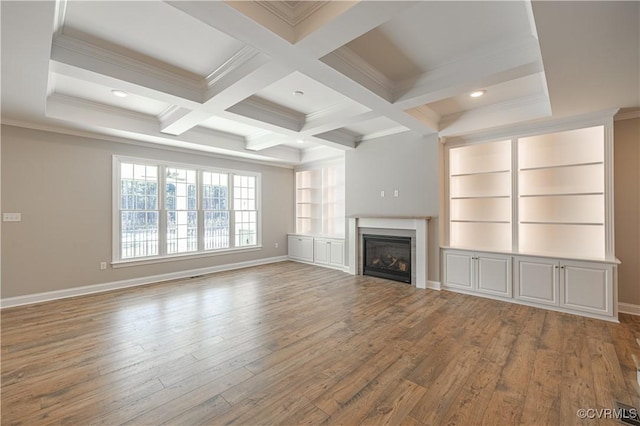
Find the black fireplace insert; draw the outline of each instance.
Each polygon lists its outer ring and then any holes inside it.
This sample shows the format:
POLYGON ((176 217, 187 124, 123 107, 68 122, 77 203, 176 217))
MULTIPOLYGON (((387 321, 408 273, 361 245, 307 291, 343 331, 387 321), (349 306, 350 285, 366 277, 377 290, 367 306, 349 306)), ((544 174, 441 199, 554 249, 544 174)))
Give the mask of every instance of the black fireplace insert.
POLYGON ((363 236, 363 274, 383 278, 394 280, 406 283, 411 283, 411 237, 406 237, 388 236, 365 234, 363 236))

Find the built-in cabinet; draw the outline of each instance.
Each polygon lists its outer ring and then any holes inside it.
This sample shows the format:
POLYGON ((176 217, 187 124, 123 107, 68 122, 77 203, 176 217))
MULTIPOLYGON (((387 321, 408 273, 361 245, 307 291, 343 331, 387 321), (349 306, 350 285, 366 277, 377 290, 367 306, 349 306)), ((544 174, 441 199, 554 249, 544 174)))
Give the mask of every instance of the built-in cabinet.
POLYGON ((290 234, 288 237, 288 254, 290 259, 305 262, 317 264, 317 265, 343 269, 344 265, 345 252, 344 248, 345 244, 343 239, 334 238, 318 237, 304 235, 290 234))
POLYGON ((474 140, 461 138, 447 141, 444 148, 445 216, 443 255, 443 287, 452 290, 498 297, 522 303, 608 319, 616 319, 616 264, 613 235, 613 112, 597 117, 591 117, 580 126, 577 120, 544 128, 521 129, 520 136, 490 140, 474 140))
POLYGON ((445 287, 454 288, 465 291, 483 293, 500 297, 510 298, 512 294, 512 256, 497 254, 452 250, 448 250, 444 252, 445 262, 445 287))
POLYGON ((613 266, 605 263, 581 262, 573 260, 544 258, 515 257, 516 271, 514 277, 515 297, 520 300, 540 304, 563 307, 563 308, 608 316, 612 316, 614 311, 613 300, 613 266))
POLYGON ((291 259, 307 262, 314 262, 314 238, 309 236, 299 235, 288 235, 288 254, 291 259))
POLYGON ((314 238, 314 261, 316 264, 327 265, 337 267, 344 267, 344 240, 320 238, 314 238))
POLYGON ((447 249, 443 251, 444 277, 443 284, 445 289, 488 297, 504 299, 510 299, 514 302, 606 319, 615 319, 614 299, 616 294, 614 284, 615 265, 604 262, 588 262, 565 259, 511 255, 447 249))

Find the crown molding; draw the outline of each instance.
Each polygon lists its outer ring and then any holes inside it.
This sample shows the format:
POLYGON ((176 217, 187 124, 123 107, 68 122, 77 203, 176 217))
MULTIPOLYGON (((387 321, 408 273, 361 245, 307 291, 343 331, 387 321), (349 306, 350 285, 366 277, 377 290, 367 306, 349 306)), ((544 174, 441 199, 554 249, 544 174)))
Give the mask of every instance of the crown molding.
POLYGON ((177 113, 182 109, 187 110, 177 105, 170 105, 163 111, 159 114, 157 116, 157 120, 158 118, 159 122, 163 122, 173 115, 177 113))
POLYGON ((294 6, 295 21, 294 26, 296 26, 307 19, 312 16, 322 8, 331 2, 327 1, 301 1, 294 6))
POLYGON ((317 138, 334 143, 336 147, 339 147, 343 149, 355 148, 361 139, 361 135, 355 133, 346 129, 336 129, 314 136, 317 138))
POLYGON ((54 21, 53 34, 58 35, 63 32, 66 14, 67 0, 56 0, 55 2, 54 21))
POLYGON ((265 9, 272 15, 285 23, 289 26, 293 28, 296 23, 295 11, 295 7, 288 4, 283 1, 254 1, 252 3, 265 9))
POLYGON ((427 105, 422 105, 417 107, 412 108, 405 111, 408 114, 421 121, 437 132, 440 128, 440 121, 442 117, 435 111, 427 105))
POLYGON ((260 55, 259 51, 249 46, 245 46, 237 52, 204 79, 204 84, 206 89, 210 89, 222 79, 237 70, 256 56, 260 55))
POLYGON ((253 3, 265 9, 272 15, 285 23, 294 30, 297 25, 311 16, 328 3, 325 1, 302 1, 293 5, 283 1, 254 1, 253 3))
POLYGON ((359 138, 359 142, 362 142, 379 138, 396 134, 403 133, 409 131, 409 129, 403 126, 397 126, 370 133, 364 135, 359 138))
POLYGON ((257 120, 298 132, 301 128, 304 122, 305 117, 303 114, 254 95, 235 105, 228 109, 229 112, 245 116, 257 120))
POLYGON ((323 62, 339 70, 351 78, 359 82, 364 86, 369 88, 388 101, 390 101, 394 91, 394 82, 379 71, 351 49, 346 46, 343 46, 322 58, 323 62))
MULTIPOLYGON (((129 74, 139 75, 139 80, 149 80, 150 77, 162 83, 179 87, 191 93, 190 99, 201 103, 204 93, 202 79, 195 75, 187 77, 188 72, 182 70, 178 72, 165 68, 154 65, 96 45, 84 40, 65 34, 61 34, 53 37, 51 56, 52 60, 87 69, 86 66, 78 65, 74 62, 84 62, 88 59, 102 64, 102 70, 91 69, 91 71, 109 75, 105 70, 117 67, 129 74), (65 52, 74 55, 71 62, 65 52)), ((121 79, 123 77, 115 77, 121 79)), ((159 88, 152 88, 158 90, 159 88)))

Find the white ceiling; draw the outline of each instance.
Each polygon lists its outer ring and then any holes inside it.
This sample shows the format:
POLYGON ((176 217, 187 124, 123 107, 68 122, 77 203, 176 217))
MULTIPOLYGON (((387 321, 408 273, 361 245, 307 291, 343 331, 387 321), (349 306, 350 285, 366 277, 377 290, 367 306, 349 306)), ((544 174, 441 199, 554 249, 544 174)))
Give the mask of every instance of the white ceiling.
POLYGON ((623 2, 435 1, 286 2, 86 1, 64 0, 32 2, 2 0, 2 123, 73 132, 82 131, 289 165, 338 155, 369 139, 406 132, 424 135, 456 136, 527 121, 573 115, 613 108, 640 109, 640 1, 623 2), (476 89, 487 90, 483 98, 471 99, 467 94, 476 89), (111 89, 125 90, 130 96, 117 99, 111 89))

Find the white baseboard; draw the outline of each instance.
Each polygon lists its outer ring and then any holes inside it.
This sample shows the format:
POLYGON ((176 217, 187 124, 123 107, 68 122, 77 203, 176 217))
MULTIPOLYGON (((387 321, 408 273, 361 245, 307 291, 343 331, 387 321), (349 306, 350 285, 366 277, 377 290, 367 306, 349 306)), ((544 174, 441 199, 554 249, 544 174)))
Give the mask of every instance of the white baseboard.
POLYGON ((618 302, 618 312, 621 313, 629 314, 634 315, 639 315, 640 317, 640 305, 631 304, 622 302, 618 302))
POLYGON ((427 283, 427 288, 430 289, 437 290, 441 290, 441 283, 438 281, 433 281, 429 280, 427 283))
POLYGON ((255 260, 182 271, 118 281, 59 290, 21 296, 0 299, 0 309, 54 300, 97 293, 113 290, 190 277, 231 270, 239 269, 284 261, 288 260, 288 255, 255 260))

